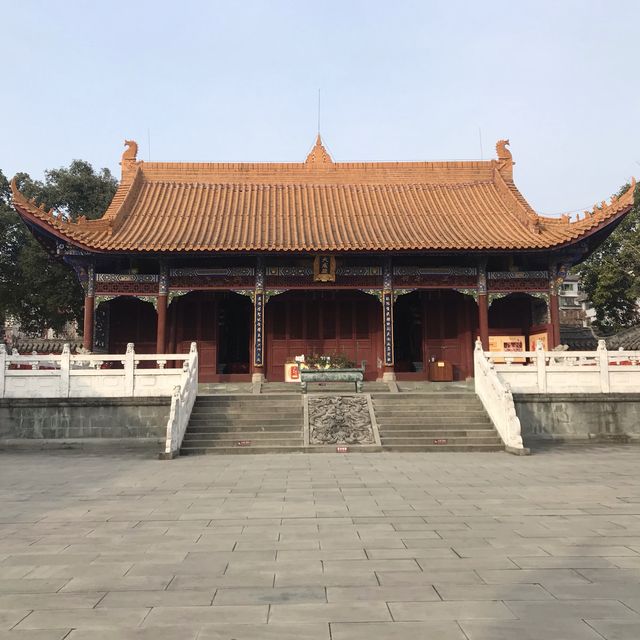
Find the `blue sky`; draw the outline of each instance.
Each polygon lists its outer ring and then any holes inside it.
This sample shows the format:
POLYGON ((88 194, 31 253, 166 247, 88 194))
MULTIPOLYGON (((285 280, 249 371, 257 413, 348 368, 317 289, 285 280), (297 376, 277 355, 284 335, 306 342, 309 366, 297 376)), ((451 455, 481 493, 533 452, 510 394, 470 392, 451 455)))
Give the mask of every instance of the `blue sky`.
POLYGON ((640 58, 640 40, 637 36, 637 3, 632 0, 440 1, 388 0, 296 1, 282 0, 216 1, 156 1, 0 0, 3 19, 0 53, 4 64, 3 98, 0 102, 0 167, 8 177, 21 170, 41 178, 45 169, 66 165, 76 157, 118 173, 123 138, 137 139, 141 158, 159 161, 302 161, 314 141, 317 123, 317 90, 322 88, 321 132, 335 161, 435 160, 493 158, 495 141, 508 136, 516 163, 514 179, 536 210, 550 214, 590 207, 615 191, 633 174, 640 175, 640 84, 635 76, 640 58))

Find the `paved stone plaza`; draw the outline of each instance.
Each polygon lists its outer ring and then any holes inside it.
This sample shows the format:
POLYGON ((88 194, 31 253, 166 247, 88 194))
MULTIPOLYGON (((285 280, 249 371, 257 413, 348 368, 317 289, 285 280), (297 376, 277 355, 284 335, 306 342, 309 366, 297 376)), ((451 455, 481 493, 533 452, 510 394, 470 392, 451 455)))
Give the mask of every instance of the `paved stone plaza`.
POLYGON ((640 632, 640 450, 632 447, 563 447, 522 458, 503 454, 306 454, 184 457, 167 463, 130 454, 100 456, 72 453, 0 453, 0 639, 40 640, 171 639, 182 640, 361 640, 424 638, 430 640, 575 640, 579 639, 638 640, 640 632))

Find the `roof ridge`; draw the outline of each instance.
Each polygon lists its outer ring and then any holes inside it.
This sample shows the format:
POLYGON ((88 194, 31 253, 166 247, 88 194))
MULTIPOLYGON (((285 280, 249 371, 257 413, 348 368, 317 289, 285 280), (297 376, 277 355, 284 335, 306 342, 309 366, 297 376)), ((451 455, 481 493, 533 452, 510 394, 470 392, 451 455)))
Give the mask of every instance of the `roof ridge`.
POLYGON ((559 217, 539 216, 540 220, 546 223, 561 225, 569 225, 584 228, 589 228, 611 217, 621 211, 635 204, 635 199, 636 179, 632 176, 629 188, 619 196, 613 195, 608 204, 605 200, 595 204, 591 210, 584 210, 582 218, 578 212, 573 221, 571 214, 563 214, 559 217))
POLYGON ((250 169, 287 169, 296 168, 305 169, 309 172, 323 170, 331 172, 337 169, 356 169, 404 167, 409 168, 446 168, 453 169, 465 167, 488 168, 496 164, 496 160, 459 159, 455 160, 429 160, 399 161, 359 161, 320 163, 294 161, 290 162, 254 161, 220 162, 203 161, 199 162, 167 162, 157 161, 149 162, 141 160, 136 164, 144 169, 162 169, 175 168, 188 170, 205 168, 234 169, 241 168, 250 169))
POLYGON ((498 189, 507 199, 507 205, 518 221, 528 230, 538 235, 541 232, 539 215, 531 208, 517 188, 512 180, 507 180, 497 166, 494 172, 494 183, 498 189))
POLYGON ((113 213, 110 219, 109 232, 112 234, 117 232, 121 227, 133 209, 143 185, 142 169, 138 166, 133 179, 127 189, 127 191, 119 207, 113 213))

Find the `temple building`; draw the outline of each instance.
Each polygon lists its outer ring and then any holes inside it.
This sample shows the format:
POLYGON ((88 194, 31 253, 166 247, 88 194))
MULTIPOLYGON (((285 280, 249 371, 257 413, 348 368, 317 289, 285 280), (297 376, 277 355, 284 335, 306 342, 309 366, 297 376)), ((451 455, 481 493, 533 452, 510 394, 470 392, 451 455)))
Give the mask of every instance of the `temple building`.
POLYGON ((435 364, 445 363, 456 380, 473 375, 473 345, 478 336, 486 349, 515 350, 532 346, 541 338, 550 349, 559 343, 559 289, 571 266, 585 259, 616 227, 633 205, 635 181, 626 193, 579 216, 542 217, 533 210, 513 183, 513 161, 506 139, 497 143, 497 158, 485 161, 334 163, 319 138, 303 163, 179 163, 138 161, 136 142, 128 141, 121 161, 122 177, 115 197, 101 219, 71 221, 26 199, 12 182, 14 206, 45 249, 74 268, 85 290, 84 347, 97 352, 121 353, 131 341, 139 353, 187 352, 191 340, 198 343, 201 381, 284 380, 285 364, 300 354, 343 354, 365 366, 365 379, 431 379, 435 364))

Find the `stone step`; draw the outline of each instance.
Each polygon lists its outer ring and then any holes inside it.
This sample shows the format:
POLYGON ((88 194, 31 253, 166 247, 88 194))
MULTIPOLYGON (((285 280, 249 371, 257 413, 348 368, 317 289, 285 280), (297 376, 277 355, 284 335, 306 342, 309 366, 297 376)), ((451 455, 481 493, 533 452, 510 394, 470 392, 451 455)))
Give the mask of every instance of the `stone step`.
POLYGON ((262 429, 272 429, 282 425, 289 427, 297 427, 302 428, 302 415, 295 420, 286 420, 277 418, 266 420, 204 420, 192 418, 189 424, 189 428, 200 429, 221 429, 227 426, 252 427, 262 429))
POLYGON ((479 444, 469 445, 465 444, 445 445, 429 445, 383 444, 383 451, 415 453, 434 452, 491 452, 504 451, 504 444, 479 444))
POLYGON ((300 399, 295 396, 284 394, 274 395, 266 397, 261 395, 245 396, 198 396, 196 402, 200 404, 213 405, 223 404, 232 405, 240 404, 249 405, 268 405, 279 404, 293 406, 300 403, 300 399))
POLYGON ((448 445, 479 444, 492 444, 497 445, 501 443, 500 438, 492 434, 485 437, 470 437, 466 436, 460 437, 418 437, 388 437, 381 436, 381 441, 383 446, 390 445, 429 445, 431 444, 441 446, 435 441, 442 440, 448 445))
POLYGON ((467 411, 456 411, 458 410, 444 411, 440 410, 436 411, 429 411, 425 409, 420 411, 407 409, 408 410, 381 409, 375 406, 373 407, 377 417, 382 418, 386 416, 397 418, 405 418, 409 420, 423 418, 437 420, 447 420, 455 418, 462 420, 475 420, 486 415, 485 411, 480 411, 476 409, 467 411))
POLYGON ((468 427, 466 426, 459 428, 449 428, 445 427, 438 429, 429 428, 419 429, 404 428, 401 426, 391 428, 379 427, 380 432, 386 437, 405 437, 410 438, 429 437, 440 438, 449 436, 458 437, 470 436, 475 437, 487 435, 496 436, 496 432, 493 428, 486 425, 475 427, 468 427))
POLYGON ((373 403, 383 448, 392 451, 498 451, 504 449, 504 445, 494 428, 479 399, 472 390, 459 389, 448 391, 439 391, 432 393, 404 393, 387 395, 382 397, 372 396, 373 403), (439 440, 445 444, 436 444, 439 440))
POLYGON ((464 399, 479 400, 475 393, 471 392, 436 392, 430 393, 413 392, 409 393, 392 393, 388 395, 379 396, 380 398, 390 402, 399 402, 406 401, 406 399, 416 400, 430 400, 432 401, 440 399, 445 400, 457 399, 464 400, 464 399))
POLYGON ((410 422, 429 419, 437 421, 458 420, 467 420, 474 421, 488 417, 485 411, 467 411, 463 412, 457 411, 448 412, 438 411, 431 412, 427 411, 397 411, 381 410, 374 408, 375 414, 380 419, 405 420, 410 422))
POLYGON ((267 404, 261 405, 244 405, 239 403, 235 405, 222 404, 218 405, 207 405, 195 404, 192 412, 207 414, 205 413, 234 414, 241 413, 262 415, 275 412, 291 413, 302 412, 303 408, 301 402, 294 405, 271 405, 267 404))
POLYGON ((266 445, 264 446, 234 446, 230 447, 220 446, 198 446, 182 447, 180 451, 180 455, 192 455, 215 454, 219 455, 238 454, 254 454, 277 453, 289 453, 306 452, 307 450, 303 445, 281 446, 266 445))
POLYGON ((303 410, 302 406, 297 406, 293 407, 289 406, 285 407, 279 406, 275 407, 267 406, 261 408, 255 407, 249 407, 245 408, 239 407, 234 407, 194 406, 192 415, 213 416, 217 415, 233 417, 237 415, 245 415, 251 417, 256 417, 273 416, 273 414, 280 414, 293 416, 296 415, 301 415, 303 410))
POLYGON ((205 393, 207 394, 212 393, 219 394, 242 393, 253 393, 253 384, 250 382, 245 382, 243 383, 198 383, 198 393, 205 393))
POLYGON ((399 396, 390 396, 383 398, 372 396, 372 400, 375 406, 394 408, 401 408, 406 406, 417 407, 432 407, 451 408, 454 406, 461 409, 481 407, 484 406, 476 399, 471 399, 467 398, 463 399, 458 398, 448 399, 439 398, 431 400, 429 399, 415 399, 404 396, 400 399, 396 400, 399 396))
POLYGON ((200 430, 190 429, 185 435, 184 440, 209 438, 212 439, 242 439, 247 440, 302 436, 302 429, 300 428, 271 430, 267 431, 243 429, 237 429, 230 427, 228 429, 214 430, 210 429, 206 430, 200 430))
POLYGON ((301 436, 297 438, 275 438, 267 440, 258 440, 262 444, 257 444, 256 439, 252 440, 244 437, 224 439, 191 439, 184 442, 182 448, 215 448, 219 447, 230 448, 236 447, 240 448, 244 448, 248 446, 279 446, 283 447, 296 446, 302 446, 303 440, 301 436), (246 440, 247 444, 243 445, 237 444, 246 440))
POLYGON ((407 408, 448 410, 458 410, 463 411, 475 409, 484 409, 483 405, 476 399, 459 399, 415 400, 406 397, 401 401, 382 399, 371 396, 374 406, 386 409, 400 409, 407 408))
POLYGON ((420 429, 423 428, 474 428, 478 426, 481 428, 488 428, 492 427, 491 421, 487 418, 481 416, 476 419, 466 419, 462 418, 446 419, 439 418, 431 420, 427 419, 404 419, 389 417, 377 418, 378 426, 382 428, 385 427, 392 428, 396 427, 420 429))
POLYGON ((213 409, 209 408, 205 409, 195 407, 191 413, 191 418, 208 419, 234 420, 241 418, 248 420, 276 420, 280 418, 288 420, 295 420, 302 417, 302 406, 294 410, 274 409, 271 407, 267 407, 262 411, 244 411, 241 409, 237 410, 213 409))
POLYGON ((195 402, 193 411, 197 410, 205 412, 217 411, 222 412, 238 412, 242 411, 255 413, 269 411, 288 411, 290 412, 301 411, 303 406, 301 401, 297 400, 295 403, 256 403, 246 403, 242 401, 234 403, 221 402, 219 403, 205 403, 195 402))

